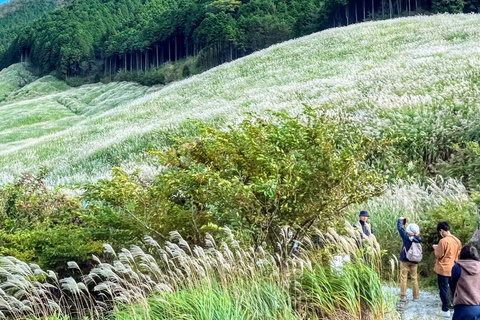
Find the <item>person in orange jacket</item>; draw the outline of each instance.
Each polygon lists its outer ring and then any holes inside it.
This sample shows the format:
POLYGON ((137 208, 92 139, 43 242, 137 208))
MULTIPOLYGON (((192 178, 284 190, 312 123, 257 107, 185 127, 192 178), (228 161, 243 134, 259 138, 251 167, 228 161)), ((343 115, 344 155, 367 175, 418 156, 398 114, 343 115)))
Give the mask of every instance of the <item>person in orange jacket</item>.
POLYGON ((442 302, 442 316, 446 318, 450 318, 450 313, 449 308, 450 304, 448 291, 449 287, 449 283, 451 276, 451 272, 456 260, 458 259, 462 246, 461 241, 450 233, 450 226, 447 221, 438 222, 437 230, 442 238, 437 245, 433 245, 434 252, 436 257, 436 262, 434 268, 435 273, 437 273, 437 281, 440 293, 440 297, 442 302))

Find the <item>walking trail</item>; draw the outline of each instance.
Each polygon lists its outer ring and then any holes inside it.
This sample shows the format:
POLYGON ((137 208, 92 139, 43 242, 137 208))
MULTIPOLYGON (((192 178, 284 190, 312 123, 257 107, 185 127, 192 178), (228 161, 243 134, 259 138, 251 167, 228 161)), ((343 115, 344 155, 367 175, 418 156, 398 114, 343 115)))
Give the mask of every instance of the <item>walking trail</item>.
MULTIPOLYGON (((408 303, 402 315, 402 320, 422 320, 433 319, 438 320, 442 319, 446 319, 441 316, 441 304, 439 296, 437 293, 428 292, 424 291, 420 291, 420 298, 414 302, 411 289, 408 289, 407 294, 408 303)), ((399 288, 386 287, 384 291, 393 295, 398 296, 400 292, 399 288)))

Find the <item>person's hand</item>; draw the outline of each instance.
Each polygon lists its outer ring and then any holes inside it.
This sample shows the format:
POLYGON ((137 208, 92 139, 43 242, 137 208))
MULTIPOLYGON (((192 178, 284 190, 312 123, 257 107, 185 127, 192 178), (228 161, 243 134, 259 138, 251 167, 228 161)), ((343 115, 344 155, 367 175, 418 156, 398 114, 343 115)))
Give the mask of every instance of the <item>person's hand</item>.
POLYGON ((364 239, 363 237, 361 240, 362 243, 366 241, 365 237, 364 239))

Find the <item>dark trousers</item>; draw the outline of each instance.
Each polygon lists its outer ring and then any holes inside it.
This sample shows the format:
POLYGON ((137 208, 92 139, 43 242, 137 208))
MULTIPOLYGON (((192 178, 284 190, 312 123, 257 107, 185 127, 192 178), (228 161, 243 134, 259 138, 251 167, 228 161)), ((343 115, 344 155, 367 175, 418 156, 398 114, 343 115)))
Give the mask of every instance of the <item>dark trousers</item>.
POLYGON ((454 307, 454 309, 453 320, 480 320, 480 306, 460 305, 458 305, 454 307))
POLYGON ((449 283, 450 277, 445 276, 441 275, 437 275, 437 279, 438 287, 440 292, 440 296, 442 303, 442 311, 449 311, 449 307, 450 303, 449 298, 449 283))

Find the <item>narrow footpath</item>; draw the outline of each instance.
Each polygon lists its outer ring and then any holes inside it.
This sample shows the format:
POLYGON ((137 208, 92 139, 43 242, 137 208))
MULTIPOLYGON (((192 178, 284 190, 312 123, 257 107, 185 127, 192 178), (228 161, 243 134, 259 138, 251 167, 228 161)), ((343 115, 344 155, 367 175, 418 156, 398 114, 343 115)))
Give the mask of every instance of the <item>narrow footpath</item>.
MULTIPOLYGON (((438 294, 432 293, 433 292, 420 291, 420 298, 417 300, 413 300, 412 292, 410 288, 407 291, 407 298, 408 302, 405 310, 401 312, 403 320, 420 320, 435 319, 435 320, 446 319, 441 316, 441 303, 438 294)), ((399 288, 392 288, 388 287, 383 290, 393 295, 398 296, 400 291, 399 288)))

